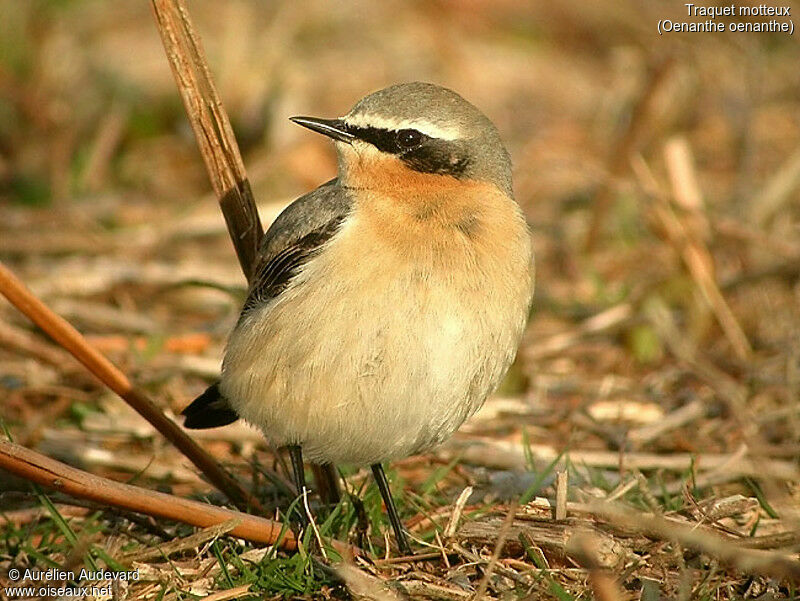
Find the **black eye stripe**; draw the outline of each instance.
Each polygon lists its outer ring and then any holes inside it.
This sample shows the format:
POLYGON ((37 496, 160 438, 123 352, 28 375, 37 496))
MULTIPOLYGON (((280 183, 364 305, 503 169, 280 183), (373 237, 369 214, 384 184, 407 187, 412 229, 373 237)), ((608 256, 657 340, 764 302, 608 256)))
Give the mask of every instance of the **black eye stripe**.
POLYGON ((391 130, 374 127, 365 127, 349 125, 346 130, 357 138, 369 143, 373 145, 381 151, 399 155, 411 147, 402 145, 399 140, 400 134, 406 134, 413 132, 412 136, 418 137, 416 142, 412 147, 423 143, 431 138, 421 132, 411 129, 391 130))
POLYGON ((416 130, 406 128, 398 130, 392 130, 368 126, 359 126, 347 125, 347 131, 359 139, 371 144, 383 152, 395 155, 413 170, 424 173, 447 175, 461 179, 464 175, 471 161, 462 145, 456 142, 434 138, 416 130))

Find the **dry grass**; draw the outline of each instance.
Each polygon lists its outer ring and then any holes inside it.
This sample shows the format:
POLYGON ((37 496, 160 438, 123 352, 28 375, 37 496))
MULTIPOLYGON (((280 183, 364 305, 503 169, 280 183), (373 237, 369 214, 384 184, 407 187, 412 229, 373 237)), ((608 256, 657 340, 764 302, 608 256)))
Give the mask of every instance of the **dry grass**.
MULTIPOLYGON (((191 9, 239 143, 265 225, 290 200, 334 175, 331 148, 288 122, 290 114, 340 115, 367 91, 412 78, 435 81, 460 91, 496 121, 515 160, 515 190, 533 228, 539 269, 535 307, 518 360, 499 394, 448 444, 431 456, 410 458, 393 466, 404 521, 426 554, 412 561, 382 558, 386 528, 377 494, 364 471, 347 470, 348 487, 363 497, 363 508, 349 499, 318 525, 319 536, 346 539, 368 551, 374 562, 355 559, 334 571, 317 561, 312 532, 299 553, 290 555, 207 532, 33 492, 27 484, 0 472, 0 585, 10 566, 136 566, 143 579, 117 589, 116 598, 227 599, 252 591, 273 596, 362 597, 466 598, 639 599, 794 599, 797 579, 800 404, 800 80, 795 39, 775 34, 656 35, 657 19, 680 16, 682 6, 620 2, 440 2, 324 3, 191 2, 191 9), (555 520, 556 470, 570 473, 565 520, 555 520)), ((72 323, 168 412, 176 413, 212 379, 243 296, 243 279, 190 132, 147 3, 0 1, 0 257, 36 294, 72 323)), ((94 473, 143 486, 223 502, 178 453, 5 303, 0 304, 0 417, 15 441, 94 473)), ((280 461, 255 432, 238 425, 197 434, 197 439, 254 490, 266 507, 286 507, 280 461)))

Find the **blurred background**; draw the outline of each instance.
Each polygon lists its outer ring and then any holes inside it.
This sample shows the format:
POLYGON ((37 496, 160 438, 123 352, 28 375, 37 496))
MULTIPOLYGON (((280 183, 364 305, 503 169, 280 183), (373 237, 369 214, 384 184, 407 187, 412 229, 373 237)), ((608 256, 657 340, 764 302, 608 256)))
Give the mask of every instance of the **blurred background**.
MULTIPOLYGON (((462 0, 359 2, 192 1, 189 5, 223 102, 233 124, 265 225, 290 201, 336 174, 332 145, 288 121, 289 115, 342 116, 362 95, 394 83, 421 79, 453 88, 484 111, 497 125, 513 157, 516 196, 531 225, 537 257, 537 290, 532 316, 518 359, 501 390, 444 451, 397 466, 412 486, 435 463, 482 443, 473 476, 485 484, 481 499, 504 498, 528 489, 524 460, 501 455, 526 441, 542 460, 569 449, 618 485, 619 449, 659 454, 727 456, 795 469, 800 449, 800 54, 796 35, 774 33, 657 33, 658 19, 689 21, 683 2, 462 0)), ((212 381, 243 299, 244 283, 175 85, 147 2, 0 0, 0 257, 30 288, 172 412, 177 412, 212 381)), ((100 387, 3 300, 0 304, 0 416, 18 441, 96 472, 118 478, 135 473, 183 495, 205 486, 173 451, 113 395, 100 387)), ((251 457, 270 453, 257 433, 237 427, 198 435, 209 449, 237 469, 246 470, 251 457)), ((657 470, 677 492, 686 473, 656 463, 642 469, 657 470)), ((779 481, 777 496, 797 494, 798 482, 779 481)), ((742 489, 741 470, 721 481, 733 490, 742 489)), ((463 486, 443 480, 443 492, 463 486)))

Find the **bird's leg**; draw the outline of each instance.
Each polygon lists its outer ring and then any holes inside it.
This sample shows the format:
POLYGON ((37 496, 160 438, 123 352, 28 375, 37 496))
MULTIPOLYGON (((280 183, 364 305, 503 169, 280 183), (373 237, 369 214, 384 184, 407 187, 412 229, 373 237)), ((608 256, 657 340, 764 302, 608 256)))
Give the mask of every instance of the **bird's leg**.
POLYGON ((379 462, 371 466, 373 474, 381 495, 386 506, 388 515, 395 534, 397 544, 400 551, 403 555, 413 555, 412 551, 401 523, 394 503, 387 479, 382 466, 379 462))
MULTIPOLYGON (((294 481, 298 493, 301 497, 305 495, 307 489, 306 485, 304 468, 302 456, 302 448, 298 445, 289 445, 287 448, 289 453, 292 466, 294 481)), ((307 517, 305 513, 305 504, 304 498, 298 510, 301 526, 307 526, 307 517)))

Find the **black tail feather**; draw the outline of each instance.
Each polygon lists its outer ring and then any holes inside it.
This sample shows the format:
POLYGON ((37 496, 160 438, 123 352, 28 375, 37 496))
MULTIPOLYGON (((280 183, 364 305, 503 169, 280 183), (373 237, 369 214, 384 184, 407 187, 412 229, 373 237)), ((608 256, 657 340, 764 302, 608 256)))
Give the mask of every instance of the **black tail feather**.
POLYGON ((227 401, 221 394, 216 382, 184 409, 181 413, 185 418, 184 427, 190 429, 204 429, 218 427, 230 424, 239 419, 238 415, 230 406, 227 401))

